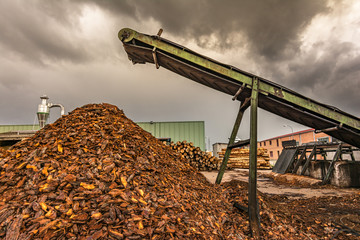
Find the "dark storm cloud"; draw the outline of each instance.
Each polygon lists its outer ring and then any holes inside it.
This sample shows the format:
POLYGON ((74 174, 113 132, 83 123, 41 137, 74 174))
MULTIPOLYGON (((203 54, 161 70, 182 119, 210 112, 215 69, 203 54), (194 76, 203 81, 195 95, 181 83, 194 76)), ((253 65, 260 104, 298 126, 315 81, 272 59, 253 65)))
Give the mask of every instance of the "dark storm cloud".
POLYGON ((160 0, 156 1, 128 0, 121 1, 115 0, 98 1, 82 0, 71 1, 67 0, 53 1, 35 0, 21 2, 15 1, 0 1, 2 12, 0 16, 0 28, 2 32, 0 39, 1 44, 23 58, 43 63, 47 60, 81 62, 92 58, 91 53, 84 48, 80 38, 74 35, 79 27, 78 17, 82 14, 83 6, 88 5, 97 6, 110 12, 117 18, 124 18, 134 19, 140 23, 152 19, 158 21, 165 30, 173 35, 196 40, 200 46, 207 46, 209 36, 216 36, 216 42, 211 47, 225 48, 232 49, 240 42, 233 39, 234 35, 240 33, 252 50, 252 54, 258 54, 268 59, 274 60, 294 54, 298 50, 299 38, 299 33, 309 24, 313 17, 328 10, 324 0, 315 1, 309 0, 290 1, 286 0, 266 0, 260 1, 244 0, 240 1, 236 0, 219 1, 215 0, 201 0, 197 1, 183 0, 160 0))
POLYGON ((31 62, 43 64, 50 60, 55 61, 60 61, 64 60, 72 62, 81 62, 88 58, 88 54, 82 44, 78 41, 73 40, 72 34, 76 25, 74 21, 80 13, 80 8, 66 1, 25 1, 21 2, 15 1, 0 1, 1 14, 0 15, 0 27, 1 31, 0 40, 1 45, 14 55, 31 62))
MULTIPOLYGON (((301 35, 306 28, 316 16, 329 14, 333 10, 328 6, 328 2, 324 0, 317 1, 307 0, 290 1, 286 0, 266 0, 262 1, 242 0, 228 0, 224 1, 210 0, 191 1, 187 0, 173 0, 143 1, 139 0, 127 1, 94 1, 81 0, 82 3, 91 2, 116 15, 125 15, 141 22, 151 18, 158 21, 165 31, 170 33, 175 37, 179 37, 187 39, 194 39, 203 48, 216 47, 220 50, 242 48, 245 44, 250 54, 248 60, 257 62, 264 67, 258 71, 260 75, 265 74, 271 76, 270 80, 274 80, 321 102, 328 101, 332 104, 358 114, 357 105, 360 100, 358 93, 360 76, 358 58, 351 55, 357 48, 351 43, 338 41, 333 39, 326 39, 332 43, 315 43, 319 46, 314 46, 314 51, 303 57, 300 48, 302 44, 301 35), (208 47, 210 37, 216 36, 216 43, 208 47), (278 71, 276 66, 287 66, 288 72, 278 71), (240 33, 243 39, 240 43, 235 36, 240 33), (323 52, 319 57, 317 49, 323 52)), ((339 2, 335 7, 339 6, 343 3, 339 2)), ((145 32, 151 35, 155 33, 145 32)))
POLYGON ((290 76, 289 81, 297 88, 313 88, 320 84, 322 84, 324 88, 337 73, 338 69, 338 64, 345 64, 340 61, 351 52, 354 50, 352 43, 333 43, 332 45, 325 48, 322 55, 317 57, 318 52, 311 53, 304 59, 300 62, 292 63, 288 65, 290 76))
POLYGON ((360 98, 360 56, 351 56, 353 52, 348 51, 342 56, 346 59, 338 62, 335 69, 334 73, 331 77, 330 81, 326 82, 328 84, 323 86, 323 94, 327 94, 328 98, 333 98, 334 104, 337 103, 339 107, 344 110, 349 112, 355 115, 359 116, 360 112, 360 106, 359 108, 360 98))
MULTIPOLYGON (((339 1, 310 0, 148 0, 0 0, 0 107, 1 111, 0 124, 31 123, 36 113, 36 107, 42 94, 48 94, 52 102, 63 103, 68 111, 88 103, 99 102, 109 102, 125 109, 135 121, 151 121, 206 120, 208 137, 213 141, 227 141, 239 104, 231 101, 231 97, 161 69, 157 71, 153 65, 133 66, 128 60, 121 43, 117 38, 117 32, 125 26, 149 34, 156 34, 160 25, 164 30, 163 37, 186 46, 193 45, 194 41, 204 48, 198 52, 205 55, 222 56, 222 61, 259 75, 321 102, 336 106, 355 115, 359 116, 360 67, 359 46, 355 39, 351 40, 349 35, 357 36, 355 24, 346 25, 340 21, 353 12, 339 1), (334 29, 333 37, 317 40, 318 34, 314 33, 311 23, 323 29, 334 29), (344 42, 337 29, 343 29, 351 43, 344 42), (327 22, 320 26, 322 14, 327 22), (349 33, 349 26, 354 29, 354 33, 349 33), (305 33, 309 33, 310 37, 306 38, 305 33)), ((261 135, 268 138, 285 133, 280 119, 260 111, 261 135)), ((246 124, 239 137, 244 138, 249 129, 246 124)))
POLYGON ((353 43, 332 41, 329 45, 323 46, 324 44, 318 42, 319 52, 314 52, 297 62, 288 64, 288 73, 282 76, 281 82, 294 89, 308 96, 317 100, 327 101, 340 108, 346 111, 352 112, 357 115, 359 110, 358 104, 360 101, 359 89, 360 91, 360 56, 352 54, 357 51, 353 43))
MULTIPOLYGON (((329 10, 324 0, 315 1, 311 0, 299 0, 295 1, 283 0, 264 0, 260 1, 246 0, 227 0, 223 1, 213 0, 202 0, 196 1, 184 0, 132 1, 87 1, 97 4, 103 8, 107 9, 115 14, 126 14, 140 20, 151 18, 157 20, 166 31, 171 33, 176 36, 183 36, 196 39, 200 45, 206 45, 206 38, 213 34, 217 37, 217 46, 221 48, 234 48, 234 33, 242 33, 243 37, 247 39, 247 44, 253 49, 253 53, 263 56, 269 59, 275 59, 291 55, 298 50, 299 40, 299 34, 311 21, 317 14, 325 12, 329 10)), ((86 2, 85 0, 79 2, 86 2)))

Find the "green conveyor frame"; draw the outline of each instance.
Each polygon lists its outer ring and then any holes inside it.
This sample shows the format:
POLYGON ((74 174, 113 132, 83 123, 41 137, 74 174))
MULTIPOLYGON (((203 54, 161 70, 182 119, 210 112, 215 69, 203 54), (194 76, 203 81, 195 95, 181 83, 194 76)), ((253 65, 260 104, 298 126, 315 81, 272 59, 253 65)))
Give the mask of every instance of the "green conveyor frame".
POLYGON ((360 119, 337 108, 313 100, 285 87, 250 73, 244 71, 232 66, 218 62, 210 58, 201 55, 187 48, 160 37, 160 34, 152 36, 140 33, 129 28, 125 28, 120 31, 118 35, 130 60, 134 63, 151 63, 155 64, 157 68, 162 67, 174 72, 199 83, 233 96, 237 100, 243 102, 250 98, 253 84, 253 79, 257 78, 259 80, 258 87, 258 107, 282 117, 323 132, 340 140, 356 147, 360 147, 360 119))

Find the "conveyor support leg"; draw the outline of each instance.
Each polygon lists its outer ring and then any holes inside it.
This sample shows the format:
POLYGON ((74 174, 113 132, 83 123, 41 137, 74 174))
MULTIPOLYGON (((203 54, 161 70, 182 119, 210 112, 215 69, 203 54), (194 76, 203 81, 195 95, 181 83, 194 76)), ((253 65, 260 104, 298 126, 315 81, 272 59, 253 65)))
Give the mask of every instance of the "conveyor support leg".
POLYGON ((316 146, 315 144, 308 158, 303 166, 302 170, 300 175, 304 175, 310 163, 314 156, 316 156, 316 146))
POLYGON ((259 209, 257 195, 257 118, 258 96, 259 82, 257 78, 253 78, 253 82, 251 98, 250 121, 251 126, 250 127, 250 140, 249 173, 249 198, 248 196, 249 202, 249 219, 251 232, 253 237, 260 237, 260 226, 259 209))
POLYGON ((228 146, 231 146, 233 144, 234 144, 236 136, 242 120, 243 115, 245 111, 248 107, 248 101, 244 101, 244 103, 240 105, 239 111, 230 137, 227 149, 226 149, 222 163, 216 179, 216 184, 220 184, 222 180, 223 176, 227 166, 227 163, 229 159, 231 152, 232 148, 228 146))
POLYGON ((295 163, 295 165, 292 171, 293 174, 297 174, 296 173, 304 158, 306 158, 307 146, 305 146, 303 150, 303 151, 300 156, 295 163))
POLYGON ((332 160, 328 169, 326 175, 323 180, 322 183, 325 184, 329 181, 331 175, 334 168, 335 162, 340 158, 342 150, 342 144, 339 144, 339 145, 337 149, 333 159, 332 160))

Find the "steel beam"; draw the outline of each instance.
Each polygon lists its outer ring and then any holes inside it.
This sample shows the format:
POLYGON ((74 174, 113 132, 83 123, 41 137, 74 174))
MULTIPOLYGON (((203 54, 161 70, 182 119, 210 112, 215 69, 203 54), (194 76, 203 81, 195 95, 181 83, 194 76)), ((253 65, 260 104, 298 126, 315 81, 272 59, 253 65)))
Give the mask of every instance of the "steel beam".
POLYGON ((310 164, 310 162, 315 155, 316 157, 316 146, 315 144, 310 154, 305 163, 303 167, 300 175, 304 175, 306 170, 307 169, 309 164, 310 164))
POLYGON ((231 135, 229 139, 228 145, 225 152, 222 163, 215 182, 216 184, 220 184, 222 180, 223 176, 227 166, 227 163, 229 159, 231 152, 232 148, 230 146, 234 144, 236 136, 242 120, 244 113, 248 106, 248 104, 245 105, 245 107, 243 102, 240 106, 236 120, 234 124, 233 129, 231 135))
POLYGON ((234 143, 228 146, 228 147, 232 149, 235 148, 240 148, 242 147, 250 144, 250 139, 246 139, 248 140, 242 140, 234 143))
POLYGON ((250 140, 249 173, 249 198, 248 196, 249 202, 249 218, 250 226, 252 233, 254 237, 260 237, 260 228, 259 209, 257 195, 257 124, 258 98, 259 92, 258 94, 259 80, 254 77, 252 87, 251 101, 250 114, 250 140))
POLYGON ((301 152, 300 158, 297 159, 299 160, 297 160, 295 165, 292 171, 293 174, 297 174, 296 173, 304 158, 306 159, 307 146, 305 146, 302 153, 301 152))
POLYGON ((339 145, 334 156, 334 157, 331 162, 325 177, 324 178, 322 182, 324 184, 326 184, 328 182, 334 168, 335 162, 340 158, 342 150, 342 144, 339 144, 339 145))

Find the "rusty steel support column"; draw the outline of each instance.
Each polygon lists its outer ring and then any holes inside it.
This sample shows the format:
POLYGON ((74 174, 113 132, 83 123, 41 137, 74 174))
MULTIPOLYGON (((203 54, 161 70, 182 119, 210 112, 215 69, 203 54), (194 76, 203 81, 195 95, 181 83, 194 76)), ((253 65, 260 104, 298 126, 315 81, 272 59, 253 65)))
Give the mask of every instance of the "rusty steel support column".
POLYGON ((235 122, 233 128, 231 135, 229 139, 228 146, 224 155, 222 163, 215 182, 216 184, 220 184, 224 173, 226 169, 228 160, 230 156, 232 148, 230 147, 229 146, 233 144, 235 141, 236 136, 242 120, 243 115, 248 106, 248 101, 244 101, 244 103, 240 104, 240 106, 238 114, 235 122))
POLYGON ((249 220, 251 232, 253 237, 260 237, 260 228, 259 209, 257 195, 257 120, 258 96, 259 82, 257 78, 254 77, 252 87, 251 101, 250 114, 250 145, 249 168, 249 183, 248 196, 249 202, 248 206, 249 212, 249 220))

